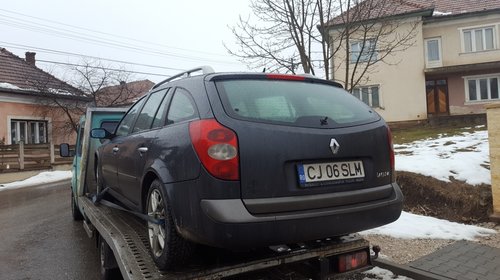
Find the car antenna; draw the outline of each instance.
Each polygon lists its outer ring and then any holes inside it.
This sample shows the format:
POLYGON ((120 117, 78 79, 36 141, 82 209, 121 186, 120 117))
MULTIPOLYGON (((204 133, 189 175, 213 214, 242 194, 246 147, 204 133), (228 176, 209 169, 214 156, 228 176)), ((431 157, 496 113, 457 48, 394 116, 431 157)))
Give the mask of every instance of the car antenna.
POLYGON ((266 68, 264 67, 262 72, 265 73, 266 72, 266 68))

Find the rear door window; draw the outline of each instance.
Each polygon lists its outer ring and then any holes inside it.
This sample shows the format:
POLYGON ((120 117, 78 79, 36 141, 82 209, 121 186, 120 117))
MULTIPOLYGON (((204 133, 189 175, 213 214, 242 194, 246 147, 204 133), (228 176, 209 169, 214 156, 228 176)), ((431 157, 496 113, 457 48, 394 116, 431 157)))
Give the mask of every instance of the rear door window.
POLYGON ((217 81, 216 85, 226 113, 233 118, 251 121, 304 127, 325 128, 341 127, 371 122, 380 119, 377 113, 343 89, 327 84, 302 81, 268 80, 257 79, 255 80, 229 80, 217 81))
POLYGON ((155 92, 151 93, 149 98, 143 107, 138 117, 133 130, 133 133, 139 132, 144 130, 148 130, 151 128, 163 99, 164 99, 167 90, 162 90, 155 92))

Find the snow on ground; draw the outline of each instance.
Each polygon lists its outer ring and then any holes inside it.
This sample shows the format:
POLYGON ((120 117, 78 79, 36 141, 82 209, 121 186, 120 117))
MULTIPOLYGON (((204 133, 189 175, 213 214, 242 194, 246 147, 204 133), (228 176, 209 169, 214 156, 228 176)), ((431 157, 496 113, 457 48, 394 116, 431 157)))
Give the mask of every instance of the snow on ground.
POLYGON ((448 136, 441 135, 436 139, 421 140, 401 145, 395 145, 396 161, 396 170, 412 172, 434 177, 443 181, 450 182, 450 176, 473 185, 483 184, 491 184, 488 135, 488 131, 477 131, 475 132, 464 132, 460 135, 448 136))
POLYGON ((394 275, 391 271, 377 267, 374 267, 373 269, 363 272, 364 275, 367 275, 367 277, 364 277, 363 280, 408 280, 413 279, 403 276, 398 276, 394 275))
POLYGON ((0 191, 8 189, 12 189, 30 186, 39 185, 41 184, 55 182, 72 178, 72 171, 51 171, 49 172, 43 172, 35 176, 29 178, 25 180, 4 184, 0 184, 0 191))
POLYGON ((361 232, 364 235, 375 234, 382 235, 386 235, 397 238, 410 239, 439 239, 462 240, 474 240, 474 238, 495 234, 495 230, 488 229, 470 225, 461 224, 431 217, 412 214, 411 213, 403 212, 400 218, 396 221, 387 225, 373 229, 361 232))

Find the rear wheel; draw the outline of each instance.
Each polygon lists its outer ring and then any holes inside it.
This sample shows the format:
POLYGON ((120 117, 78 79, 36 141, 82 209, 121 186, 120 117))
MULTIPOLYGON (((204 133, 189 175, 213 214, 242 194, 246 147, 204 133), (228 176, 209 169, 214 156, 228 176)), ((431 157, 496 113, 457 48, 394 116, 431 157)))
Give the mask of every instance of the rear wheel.
POLYGON ((123 279, 118 268, 113 252, 109 246, 103 238, 99 235, 99 247, 100 269, 100 275, 101 280, 116 279, 123 279))
POLYGON ((71 191, 71 208, 73 220, 78 221, 83 220, 83 216, 80 210, 76 204, 75 199, 76 199, 74 195, 73 191, 71 191))
POLYGON ((152 182, 149 190, 147 200, 147 214, 152 218, 160 220, 164 220, 164 224, 158 224, 148 221, 148 234, 151 254, 156 264, 160 270, 166 270, 171 268, 176 264, 184 263, 190 256, 194 248, 194 244, 182 238, 177 232, 166 197, 161 187, 161 183, 158 179, 152 182))

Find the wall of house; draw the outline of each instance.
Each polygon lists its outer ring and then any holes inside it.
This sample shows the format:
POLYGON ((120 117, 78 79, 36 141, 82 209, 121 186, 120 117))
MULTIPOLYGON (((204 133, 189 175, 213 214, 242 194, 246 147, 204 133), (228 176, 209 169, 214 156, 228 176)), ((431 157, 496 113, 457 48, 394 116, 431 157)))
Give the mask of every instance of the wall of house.
MULTIPOLYGON (((425 88, 424 61, 423 57, 424 51, 421 17, 408 19, 400 24, 396 32, 392 33, 391 36, 397 36, 401 34, 407 34, 412 26, 417 22, 418 25, 415 31, 415 39, 414 44, 404 51, 394 53, 386 59, 385 63, 380 62, 374 65, 368 74, 369 79, 362 82, 362 85, 379 85, 380 89, 380 108, 375 109, 386 121, 393 122, 423 120, 427 119, 427 114, 425 88)), ((342 82, 346 71, 345 60, 345 52, 340 51, 333 59, 332 67, 335 79, 342 82)), ((331 38, 335 38, 338 31, 331 30, 331 38)), ((333 42, 334 49, 338 47, 339 42, 333 42)), ((390 40, 394 38, 383 38, 386 40, 390 40)), ((353 41, 357 38, 352 37, 353 41)))
POLYGON ((448 76, 448 85, 449 103, 450 115, 459 115, 472 114, 485 113, 484 104, 465 104, 466 97, 465 96, 465 83, 462 75, 455 74, 448 76))
POLYGON ((76 139, 75 133, 63 133, 61 128, 65 122, 64 114, 60 109, 54 108, 50 108, 50 117, 41 116, 41 108, 39 105, 24 103, 5 102, 0 100, 0 141, 4 139, 5 144, 10 144, 10 119, 44 120, 48 121, 48 140, 54 144, 67 143, 74 143, 76 139))
POLYGON ((500 14, 495 15, 479 16, 444 21, 425 23, 423 26, 423 35, 424 39, 431 38, 440 37, 441 39, 442 66, 464 65, 466 64, 498 61, 500 56, 500 14), (469 53, 465 53, 463 49, 463 42, 461 29, 465 29, 477 27, 485 27, 488 26, 496 26, 496 32, 495 36, 497 49, 485 51, 469 53))

